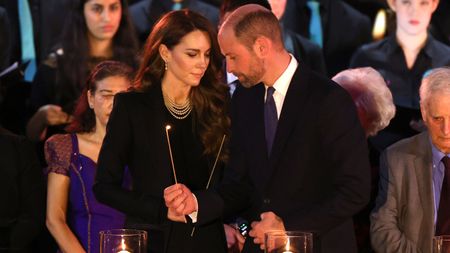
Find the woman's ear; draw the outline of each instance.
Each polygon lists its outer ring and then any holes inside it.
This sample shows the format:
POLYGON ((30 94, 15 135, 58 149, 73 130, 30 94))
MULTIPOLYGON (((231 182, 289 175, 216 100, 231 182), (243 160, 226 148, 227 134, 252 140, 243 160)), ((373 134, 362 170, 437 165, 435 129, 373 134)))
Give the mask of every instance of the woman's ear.
POLYGON ((89 89, 87 92, 87 98, 89 107, 92 109, 94 108, 94 100, 93 95, 89 89))
POLYGON ((395 13, 396 9, 396 5, 395 1, 397 0, 387 0, 387 2, 391 10, 393 10, 395 13))
POLYGON ((170 52, 166 45, 162 44, 160 44, 159 49, 159 53, 164 62, 168 63, 167 62, 169 58, 170 52))

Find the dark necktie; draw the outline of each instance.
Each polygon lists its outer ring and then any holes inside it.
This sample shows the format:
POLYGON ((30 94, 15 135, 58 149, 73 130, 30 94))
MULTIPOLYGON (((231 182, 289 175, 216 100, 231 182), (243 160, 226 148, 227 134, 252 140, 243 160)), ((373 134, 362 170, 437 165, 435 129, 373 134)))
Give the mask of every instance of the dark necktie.
POLYGON ((436 231, 436 235, 450 235, 450 158, 445 155, 443 159, 442 159, 445 169, 444 177, 441 190, 439 206, 437 214, 436 231))
POLYGON ((277 115, 277 111, 275 103, 273 96, 274 91, 276 90, 272 87, 268 87, 267 91, 266 100, 264 106, 264 114, 265 130, 265 134, 267 146, 268 155, 270 156, 272 148, 272 146, 276 131, 278 119, 277 115))

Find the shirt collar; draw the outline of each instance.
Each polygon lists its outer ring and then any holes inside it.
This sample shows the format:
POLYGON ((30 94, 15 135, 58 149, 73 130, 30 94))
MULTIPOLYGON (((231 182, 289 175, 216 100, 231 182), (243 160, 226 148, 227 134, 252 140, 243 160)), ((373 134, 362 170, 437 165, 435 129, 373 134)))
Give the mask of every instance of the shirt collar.
MULTIPOLYGON (((394 34, 390 35, 388 38, 389 43, 387 44, 389 45, 387 54, 390 55, 394 53, 399 50, 402 52, 403 52, 396 38, 395 32, 394 34)), ((425 53, 426 55, 431 57, 433 54, 433 43, 434 39, 430 33, 428 33, 425 45, 420 51, 426 52, 425 53)))
MULTIPOLYGON (((278 92, 284 96, 282 97, 285 97, 291 81, 296 70, 298 66, 298 62, 292 54, 290 54, 291 59, 289 64, 285 71, 282 74, 275 82, 273 86, 277 92, 278 92)), ((266 88, 267 90, 267 85, 266 88)))
POLYGON ((432 156, 433 166, 438 166, 444 156, 446 156, 446 154, 445 154, 438 149, 433 143, 430 138, 429 140, 432 148, 432 156))

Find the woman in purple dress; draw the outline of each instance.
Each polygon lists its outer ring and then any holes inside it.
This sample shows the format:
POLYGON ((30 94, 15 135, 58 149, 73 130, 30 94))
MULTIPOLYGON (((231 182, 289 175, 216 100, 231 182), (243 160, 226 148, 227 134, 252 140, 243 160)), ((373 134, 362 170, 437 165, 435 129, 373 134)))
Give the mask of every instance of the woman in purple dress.
POLYGON ((94 68, 80 97, 75 108, 74 120, 67 128, 68 134, 53 135, 45 144, 45 154, 48 165, 47 217, 46 222, 48 228, 58 244, 60 251, 73 253, 77 252, 99 252, 99 231, 103 230, 123 228, 125 216, 118 211, 97 202, 92 191, 97 165, 96 163, 106 130, 106 126, 112 107, 114 95, 130 88, 133 73, 132 69, 125 64, 113 61, 106 61, 99 64, 94 68))

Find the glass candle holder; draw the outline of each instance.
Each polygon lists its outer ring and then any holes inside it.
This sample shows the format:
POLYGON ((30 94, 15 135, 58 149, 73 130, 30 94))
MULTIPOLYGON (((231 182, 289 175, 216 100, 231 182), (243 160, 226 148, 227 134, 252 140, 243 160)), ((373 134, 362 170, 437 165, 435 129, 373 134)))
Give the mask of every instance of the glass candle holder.
POLYGON ((147 249, 147 232, 142 230, 126 229, 114 229, 112 230, 106 230, 100 232, 100 253, 146 253, 147 249))
POLYGON ((265 253, 313 253, 313 237, 312 233, 297 231, 272 231, 265 234, 265 253))
POLYGON ((433 253, 450 253, 450 235, 443 235, 439 236, 434 236, 433 239, 433 253))

